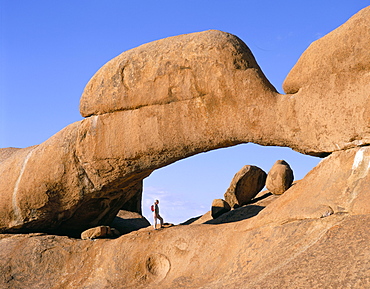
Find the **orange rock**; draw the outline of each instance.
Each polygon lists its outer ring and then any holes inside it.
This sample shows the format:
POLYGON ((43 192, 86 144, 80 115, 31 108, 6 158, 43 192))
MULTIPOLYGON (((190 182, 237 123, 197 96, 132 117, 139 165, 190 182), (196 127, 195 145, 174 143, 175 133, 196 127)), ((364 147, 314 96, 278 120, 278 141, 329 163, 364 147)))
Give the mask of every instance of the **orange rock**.
POLYGON ((225 200, 219 199, 215 199, 214 201, 213 199, 211 210, 211 215, 213 219, 215 219, 227 212, 230 211, 231 207, 230 206, 225 200))
MULTIPOLYGON (((369 103, 370 80, 368 51, 370 35, 370 7, 361 11, 342 26, 310 46, 288 76, 284 86, 289 95, 280 95, 265 77, 249 49, 237 36, 214 30, 160 40, 123 53, 102 67, 87 85, 81 100, 80 111, 87 118, 68 126, 42 144, 7 154, 0 163, 0 232, 44 232, 66 234, 73 232, 79 235, 83 230, 100 225, 109 225, 121 208, 133 207, 137 210, 142 181, 154 170, 198 153, 248 142, 264 145, 287 146, 306 154, 324 156, 332 152, 370 144, 369 118, 370 114, 369 103)), ((359 206, 359 210, 367 210, 359 206)))
POLYGON ((235 208, 244 205, 250 201, 264 188, 266 179, 266 173, 261 169, 256 166, 246 165, 234 175, 229 187, 224 195, 225 201, 233 208, 235 208))
POLYGON ((292 185, 294 178, 293 171, 289 165, 288 163, 283 160, 277 160, 272 167, 269 172, 266 179, 266 188, 272 193, 276 195, 278 195, 282 194, 292 185))

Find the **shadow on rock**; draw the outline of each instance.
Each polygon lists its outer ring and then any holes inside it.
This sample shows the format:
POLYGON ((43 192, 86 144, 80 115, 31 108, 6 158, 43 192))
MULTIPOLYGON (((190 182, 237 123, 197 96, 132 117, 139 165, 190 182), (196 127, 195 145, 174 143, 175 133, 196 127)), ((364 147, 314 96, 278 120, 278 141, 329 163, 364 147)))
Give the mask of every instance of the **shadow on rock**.
POLYGON ((265 208, 265 207, 257 205, 247 205, 230 211, 222 215, 216 219, 208 220, 210 221, 205 222, 205 224, 219 224, 235 222, 241 221, 256 216, 259 212, 265 208))
POLYGON ((228 212, 223 214, 219 217, 215 219, 212 218, 210 211, 205 214, 204 215, 192 218, 180 224, 183 225, 208 224, 218 224, 234 222, 241 221, 255 216, 263 209, 279 197, 267 191, 263 191, 252 200, 248 204, 238 208, 236 208, 228 212))
POLYGON ((118 230, 122 235, 125 234, 150 226, 150 222, 144 217, 138 213, 121 210, 118 214, 113 221, 110 226, 118 230))
POLYGON ((253 199, 249 202, 249 204, 253 204, 265 199, 271 196, 272 196, 274 195, 270 192, 268 192, 263 195, 259 197, 257 197, 253 199))

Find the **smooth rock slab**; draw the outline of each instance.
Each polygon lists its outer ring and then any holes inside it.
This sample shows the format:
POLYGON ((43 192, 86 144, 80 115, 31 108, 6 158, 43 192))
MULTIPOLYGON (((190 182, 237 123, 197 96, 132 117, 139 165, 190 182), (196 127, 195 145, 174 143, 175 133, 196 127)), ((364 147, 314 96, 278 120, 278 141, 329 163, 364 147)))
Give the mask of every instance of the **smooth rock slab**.
POLYGON ((275 226, 266 226, 249 230, 242 229, 251 220, 246 220, 239 224, 180 226, 163 230, 156 233, 152 231, 126 235, 113 240, 100 239, 95 242, 72 239, 61 236, 29 235, 0 235, 0 287, 5 288, 50 288, 54 287, 77 288, 107 288, 111 287, 124 288, 185 288, 228 288, 281 288, 294 284, 300 288, 325 288, 329 286, 337 288, 366 288, 370 285, 369 274, 369 250, 370 232, 365 227, 370 221, 369 215, 349 215, 340 217, 335 215, 324 219, 307 219, 275 226))

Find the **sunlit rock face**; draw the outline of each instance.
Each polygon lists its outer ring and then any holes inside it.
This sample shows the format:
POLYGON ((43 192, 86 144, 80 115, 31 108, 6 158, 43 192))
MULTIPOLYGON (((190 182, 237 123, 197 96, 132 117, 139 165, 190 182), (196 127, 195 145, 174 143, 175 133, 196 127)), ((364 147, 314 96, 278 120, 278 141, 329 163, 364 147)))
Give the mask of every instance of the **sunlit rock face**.
POLYGON ((370 43, 370 8, 365 8, 351 18, 345 23, 327 35, 311 44, 292 69, 284 81, 283 88, 288 95, 284 96, 283 102, 287 112, 277 117, 289 124, 290 128, 299 130, 304 127, 305 135, 298 136, 303 140, 315 139, 322 143, 319 147, 329 152, 369 144, 370 120, 370 55, 369 51, 370 43))
POLYGON ((157 231, 144 228, 112 240, 81 240, 47 234, 0 234, 0 288, 284 288, 293 286, 299 288, 369 288, 370 223, 370 149, 367 145, 369 137, 369 71, 370 7, 361 11, 341 27, 311 45, 288 76, 284 86, 288 95, 279 95, 265 78, 247 47, 237 37, 218 31, 210 31, 161 40, 124 53, 104 66, 89 83, 81 100, 81 113, 88 118, 70 125, 40 145, 23 149, 0 149, 0 229, 2 233, 49 232, 64 234, 79 233, 86 229, 110 223, 121 208, 139 211, 143 179, 155 169, 196 153, 249 141, 265 145, 287 146, 304 153, 315 155, 331 154, 307 175, 281 195, 270 195, 253 203, 228 212, 213 220, 200 219, 188 226, 177 226, 157 231))
POLYGON ((0 225, 1 230, 13 232, 42 231, 61 233, 84 230, 90 227, 109 224, 121 208, 139 211, 142 180, 155 169, 197 153, 250 141, 274 144, 273 127, 261 125, 271 112, 264 108, 273 105, 276 92, 264 76, 247 46, 238 37, 219 31, 206 31, 157 41, 126 52, 106 64, 92 79, 87 86, 81 99, 81 114, 88 117, 82 121, 71 124, 42 144, 16 152, 2 162, 1 193, 4 197, 0 225))
POLYGON ((214 30, 168 38, 147 44, 123 53, 109 62, 100 69, 87 85, 81 99, 80 110, 85 119, 68 126, 42 144, 28 148, 4 153, 0 166, 0 231, 5 232, 50 232, 63 234, 78 233, 91 227, 110 224, 120 209, 140 211, 140 197, 142 190, 142 180, 154 170, 197 153, 247 142, 252 142, 264 145, 288 146, 302 153, 320 156, 369 143, 369 79, 368 50, 370 9, 364 9, 342 26, 309 47, 287 78, 284 85, 288 95, 279 95, 265 77, 247 46, 234 35, 214 30))
POLYGON ((122 236, 116 239, 101 239, 96 241, 73 239, 62 236, 27 234, 0 235, 0 284, 5 288, 49 288, 54 287, 79 288, 190 288, 284 288, 293 283, 295 288, 369 288, 369 275, 370 233, 368 226, 370 219, 368 201, 370 197, 370 176, 369 172, 370 148, 356 148, 348 150, 336 152, 324 160, 303 179, 280 196, 271 195, 272 201, 263 200, 225 213, 219 219, 229 214, 223 222, 178 226, 161 230, 145 229, 122 236), (252 210, 259 206, 263 210, 256 214, 250 212, 250 217, 238 218, 242 211, 252 210), (237 221, 230 214, 236 215, 237 221))

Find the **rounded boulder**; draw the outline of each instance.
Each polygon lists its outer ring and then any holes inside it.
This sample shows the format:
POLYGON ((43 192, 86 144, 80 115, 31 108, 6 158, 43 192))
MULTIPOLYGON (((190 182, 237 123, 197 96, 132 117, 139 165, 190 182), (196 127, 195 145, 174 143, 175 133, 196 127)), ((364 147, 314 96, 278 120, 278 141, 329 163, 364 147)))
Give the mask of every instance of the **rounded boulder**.
POLYGON ((266 181, 266 187, 269 191, 275 195, 280 195, 284 193, 292 184, 294 179, 293 171, 290 166, 286 161, 282 160, 277 160, 270 170, 267 176, 266 181))
POLYGON ((265 185, 266 178, 266 174, 263 170, 256 166, 250 165, 245 165, 241 170, 236 173, 231 182, 229 187, 224 195, 226 202, 228 202, 232 208, 239 207, 246 204, 251 200, 262 190, 265 185))

